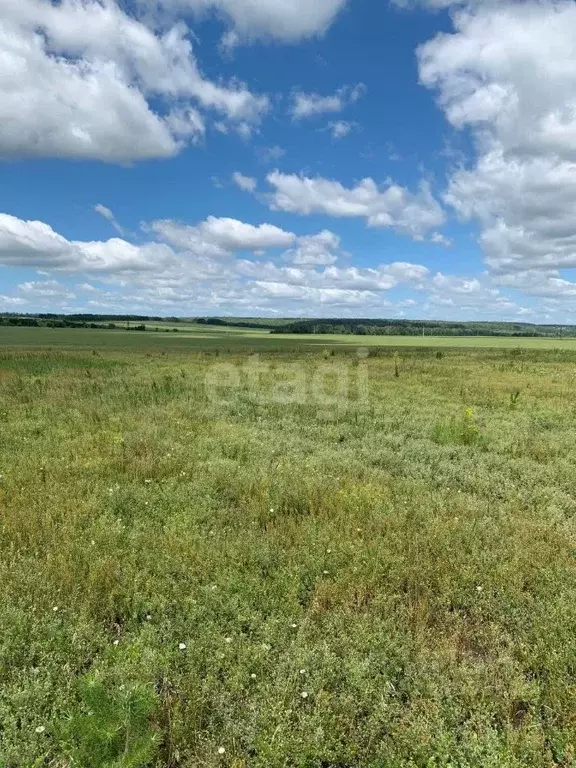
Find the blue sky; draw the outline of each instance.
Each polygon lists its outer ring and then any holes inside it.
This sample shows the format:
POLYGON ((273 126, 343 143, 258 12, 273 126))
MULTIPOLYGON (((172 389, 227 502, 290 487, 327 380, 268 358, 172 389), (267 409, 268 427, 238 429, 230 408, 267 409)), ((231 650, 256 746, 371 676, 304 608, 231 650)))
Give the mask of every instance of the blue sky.
POLYGON ((575 322, 573 270, 576 266, 576 97, 576 5, 568 0, 413 0, 136 0, 127 4, 110 0, 6 0, 0 37, 0 162, 0 310, 184 315, 358 316, 575 322))

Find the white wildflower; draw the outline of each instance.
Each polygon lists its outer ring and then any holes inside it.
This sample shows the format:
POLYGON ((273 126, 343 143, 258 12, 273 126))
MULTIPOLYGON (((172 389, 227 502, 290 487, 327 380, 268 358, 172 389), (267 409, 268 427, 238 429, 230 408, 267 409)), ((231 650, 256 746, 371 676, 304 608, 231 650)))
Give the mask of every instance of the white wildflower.
POLYGON ((35 728, 35 732, 38 734, 41 734, 45 732, 45 726, 41 725, 35 728))
POLYGON ((179 650, 184 651, 182 650, 186 650, 187 647, 185 643, 179 643, 179 650))

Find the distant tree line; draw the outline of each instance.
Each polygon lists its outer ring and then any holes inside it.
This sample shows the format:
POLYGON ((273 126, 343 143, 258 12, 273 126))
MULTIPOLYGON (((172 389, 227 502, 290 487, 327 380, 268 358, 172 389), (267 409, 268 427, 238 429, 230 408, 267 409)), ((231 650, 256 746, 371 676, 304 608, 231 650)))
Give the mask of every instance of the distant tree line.
POLYGON ((132 315, 82 314, 61 315, 47 313, 33 314, 0 313, 0 326, 11 326, 69 328, 118 329, 134 331, 178 332, 178 328, 164 326, 191 322, 206 326, 267 329, 276 334, 317 334, 417 336, 421 335, 442 336, 497 336, 520 337, 576 337, 576 326, 487 321, 480 322, 392 319, 357 319, 337 318, 292 320, 276 318, 227 318, 215 317, 185 318, 132 315), (146 322, 158 324, 151 327, 146 322))
POLYGON ((296 334, 334 334, 414 336, 421 335, 446 336, 500 336, 523 337, 555 337, 576 335, 576 327, 561 325, 539 325, 527 323, 426 321, 395 319, 349 319, 334 318, 330 319, 300 320, 275 327, 271 332, 277 334, 287 333, 296 334))
MULTIPOLYGON (((11 313, 0 314, 0 326, 7 326, 63 328, 75 328, 108 329, 113 330, 119 328, 130 331, 155 331, 178 332, 178 328, 166 328, 162 329, 157 327, 149 328, 142 322, 130 325, 130 322, 136 322, 142 318, 138 316, 113 316, 117 322, 108 321, 110 316, 88 315, 68 315, 64 316, 41 314, 35 316, 27 315, 18 315, 11 313), (90 322, 82 317, 95 319, 90 322), (93 322, 97 319, 101 322, 93 322)), ((171 318, 149 318, 155 322, 170 323, 175 321, 171 318)))
POLYGON ((231 317, 227 318, 215 317, 201 317, 195 319, 195 322, 202 325, 243 328, 249 328, 274 329, 285 323, 291 322, 288 320, 260 318, 237 318, 231 317))
POLYGON ((95 321, 101 323, 105 321, 120 322, 172 322, 177 323, 182 321, 178 318, 174 317, 169 317, 134 315, 92 314, 66 314, 66 315, 47 313, 40 313, 33 316, 43 320, 60 320, 86 322, 95 321))
POLYGON ((122 327, 131 330, 142 330, 141 325, 145 323, 174 324, 174 325, 196 323, 203 325, 242 328, 258 328, 270 330, 290 321, 272 318, 260 318, 182 317, 167 317, 126 314, 121 315, 105 314, 90 314, 84 313, 68 314, 42 313, 32 314, 0 312, 0 325, 6 325, 36 327, 46 326, 51 327, 81 328, 92 327, 122 327), (129 326, 130 322, 140 324, 135 326, 129 326))

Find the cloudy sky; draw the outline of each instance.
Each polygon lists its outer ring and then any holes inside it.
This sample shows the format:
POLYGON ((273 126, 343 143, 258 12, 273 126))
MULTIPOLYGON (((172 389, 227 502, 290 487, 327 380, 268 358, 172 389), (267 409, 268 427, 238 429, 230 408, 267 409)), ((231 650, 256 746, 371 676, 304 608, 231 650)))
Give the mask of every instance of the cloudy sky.
POLYGON ((202 315, 338 316, 491 319, 576 323, 576 3, 569 0, 41 0, 0 0, 0 310, 202 315))

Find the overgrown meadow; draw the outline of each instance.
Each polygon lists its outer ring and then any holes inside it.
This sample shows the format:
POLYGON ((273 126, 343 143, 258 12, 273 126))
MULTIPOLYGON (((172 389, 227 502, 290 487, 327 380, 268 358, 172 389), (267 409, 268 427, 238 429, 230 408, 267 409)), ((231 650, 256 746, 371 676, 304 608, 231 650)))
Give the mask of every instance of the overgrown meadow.
POLYGON ((576 353, 532 350, 376 349, 367 356, 331 347, 262 350, 256 377, 248 350, 95 350, 5 349, 0 352, 0 761, 2 768, 49 766, 56 768, 281 768, 520 768, 576 765, 576 353))

